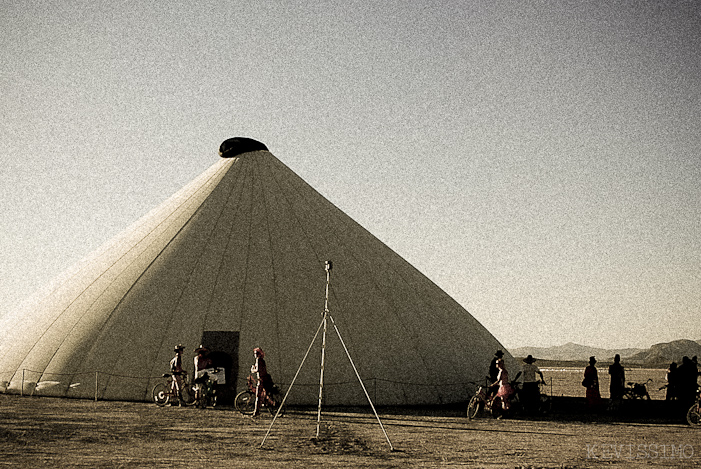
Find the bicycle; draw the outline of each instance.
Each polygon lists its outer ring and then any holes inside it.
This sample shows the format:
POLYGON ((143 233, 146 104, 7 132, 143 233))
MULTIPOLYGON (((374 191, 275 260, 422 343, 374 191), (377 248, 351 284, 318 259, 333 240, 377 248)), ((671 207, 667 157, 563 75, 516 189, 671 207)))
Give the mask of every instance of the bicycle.
MULTIPOLYGON (((470 420, 473 419, 483 410, 496 418, 501 417, 504 413, 502 406, 501 398, 494 395, 489 396, 488 392, 490 388, 489 384, 490 382, 489 378, 485 378, 485 386, 480 386, 469 402, 467 410, 467 416, 470 420)), ((509 402, 513 404, 513 399, 509 402)), ((516 397, 515 393, 512 397, 516 397)), ((513 381, 512 384, 516 384, 513 381)))
POLYGON ((172 373, 166 373, 161 376, 165 378, 165 382, 159 383, 155 385, 152 391, 152 396, 156 405, 162 407, 172 401, 172 403, 181 402, 189 406, 195 404, 195 395, 193 385, 189 384, 187 378, 187 374, 183 374, 183 379, 181 385, 180 397, 176 391, 175 378, 172 373))
POLYGON ((487 395, 488 386, 479 386, 474 396, 470 400, 467 409, 467 415, 468 419, 472 420, 479 414, 482 409, 484 409, 491 412, 491 408, 492 400, 487 395))
MULTIPOLYGON (((204 410, 207 406, 215 407, 217 403, 217 396, 215 386, 216 382, 212 380, 208 372, 205 372, 201 377, 195 380, 195 385, 193 386, 195 397, 195 406, 204 410)), ((212 373, 217 373, 219 369, 215 369, 212 373)))
MULTIPOLYGON (((247 383, 248 389, 239 392, 235 398, 234 404, 236 409, 243 415, 253 415, 255 407, 256 396, 256 392, 258 381, 256 377, 252 374, 247 379, 247 383)), ((261 405, 269 411, 271 415, 275 415, 282 401, 283 397, 277 385, 274 384, 270 392, 263 391, 261 398, 261 405)))
POLYGON ((538 401, 529 406, 524 406, 524 399, 522 396, 523 391, 521 382, 512 382, 511 385, 515 392, 514 397, 512 400, 512 407, 515 403, 515 409, 520 410, 525 410, 528 412, 538 414, 548 414, 552 409, 552 401, 550 396, 546 392, 542 391, 543 387, 547 384, 545 380, 537 381, 538 387, 538 401))
POLYGON ((631 400, 642 399, 651 400, 650 396, 647 389, 648 384, 653 381, 650 377, 645 383, 640 383, 628 382, 626 387, 624 389, 624 393, 622 397, 625 399, 633 399, 631 400))

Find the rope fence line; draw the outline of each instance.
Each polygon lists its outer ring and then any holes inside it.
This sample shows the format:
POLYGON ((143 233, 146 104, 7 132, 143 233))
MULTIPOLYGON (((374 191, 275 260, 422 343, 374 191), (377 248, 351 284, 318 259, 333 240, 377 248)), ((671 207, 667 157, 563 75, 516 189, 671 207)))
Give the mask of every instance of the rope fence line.
MULTIPOLYGON (((61 385, 68 389, 86 385, 88 379, 93 381, 95 400, 99 400, 100 385, 105 379, 114 378, 132 381, 161 381, 164 374, 144 376, 139 376, 101 371, 69 373, 49 373, 28 369, 14 371, 0 371, 0 392, 5 394, 13 392, 8 390, 10 379, 21 379, 20 394, 43 395, 42 390, 61 385), (72 378, 70 383, 59 381, 68 375, 72 378)), ((484 386, 486 382, 465 381, 425 383, 383 378, 364 378, 376 399, 382 396, 386 389, 391 392, 392 388, 408 389, 415 388, 443 390, 440 394, 452 394, 458 400, 468 400, 479 386, 484 386)), ((577 373, 558 374, 545 371, 547 384, 541 389, 552 396, 584 396, 580 383, 582 377, 577 373)), ((324 383, 331 389, 346 386, 357 386, 357 381, 349 378, 348 380, 324 383)), ((648 388, 653 398, 662 393, 656 390, 664 378, 662 374, 648 388)), ((247 375, 237 377, 236 389, 247 388, 247 375)), ((318 388, 319 383, 299 383, 295 385, 309 390, 318 388)), ((601 382, 602 393, 608 389, 607 375, 601 382)), ((278 382, 278 386, 287 387, 290 383, 278 382)))
MULTIPOLYGON (((15 383, 21 378, 20 394, 26 394, 25 388, 30 395, 44 395, 42 388, 47 389, 54 385, 60 385, 68 389, 93 381, 95 400, 100 400, 99 386, 106 379, 114 377, 122 380, 163 381, 163 374, 156 376, 138 376, 100 371, 71 373, 45 373, 28 369, 13 371, 0 371, 0 393, 16 392, 15 389, 8 391, 10 378, 14 378, 15 383), (72 377, 71 382, 55 382, 66 376, 72 377), (77 381, 76 377, 82 379, 82 383, 77 381), (52 382, 52 378, 57 378, 52 382)), ((427 383, 412 382, 407 380, 395 380, 383 378, 370 378, 365 380, 375 401, 381 401, 384 394, 393 392, 393 387, 405 390, 413 388, 436 389, 438 394, 452 396, 451 401, 469 400, 479 386, 485 386, 485 382, 464 381, 427 383)), ((583 370, 574 369, 560 370, 543 369, 547 383, 541 390, 552 396, 584 397, 584 389, 581 384, 583 370)), ((644 383, 649 378, 654 379, 647 387, 652 399, 664 399, 664 392, 661 387, 666 384, 664 370, 647 370, 626 369, 626 380, 644 383)), ((350 378, 347 380, 324 384, 331 389, 346 386, 357 386, 357 381, 350 378)), ((603 396, 608 394, 609 377, 600 372, 600 388, 603 396)), ((308 392, 318 388, 318 382, 295 384, 308 392)), ((247 389, 246 375, 237 377, 236 389, 247 389)), ((279 382, 279 386, 288 387, 289 383, 279 382)))
MULTIPOLYGON (((34 373, 43 375, 60 376, 68 376, 93 375, 96 373, 113 377, 117 377, 135 379, 162 379, 163 375, 151 376, 139 376, 111 373, 102 371, 88 372, 64 373, 49 373, 27 369, 23 369, 22 372, 34 373)), ((474 381, 465 382, 445 383, 433 384, 391 380, 383 378, 364 378, 369 381, 380 381, 394 384, 415 386, 438 387, 464 385, 477 385, 474 381)), ((328 384, 332 385, 344 385, 357 383, 355 380, 350 380, 346 381, 341 381, 328 384)), ((15 374, 15 371, 0 371, 0 375, 4 375, 15 374)), ((318 387, 318 383, 304 384, 304 386, 318 387)), ((245 383, 248 378, 237 378, 239 382, 245 383)), ((286 385, 290 383, 280 383, 286 385)))
MULTIPOLYGON (((106 378, 115 378, 145 381, 156 381, 164 379, 163 374, 155 376, 138 376, 100 371, 68 373, 49 373, 28 369, 21 369, 21 381, 18 393, 23 396, 27 387, 31 387, 30 396, 41 395, 41 388, 61 385, 69 389, 86 383, 74 380, 82 376, 92 378, 94 375, 94 400, 99 401, 99 384, 106 378), (72 383, 60 382, 60 377, 73 377, 72 383), (37 382, 31 379, 32 375, 38 376, 37 382)), ((477 386, 474 381, 464 382, 442 383, 435 384, 393 380, 382 378, 366 378, 366 382, 370 383, 377 399, 378 388, 384 385, 397 386, 405 388, 416 387, 443 389, 454 389, 464 391, 464 399, 468 399, 477 386)), ((20 374, 19 371, 0 371, 0 392, 8 395, 9 391, 10 380, 20 374), (4 376, 10 376, 7 380, 3 379, 4 376)), ((356 380, 350 380, 326 383, 324 385, 329 387, 352 386, 358 385, 356 380)), ((316 389, 319 383, 301 383, 296 385, 305 388, 316 389)), ((237 383, 245 388, 247 384, 247 377, 238 377, 237 383)), ((289 383, 280 382, 279 386, 288 387, 289 383)))

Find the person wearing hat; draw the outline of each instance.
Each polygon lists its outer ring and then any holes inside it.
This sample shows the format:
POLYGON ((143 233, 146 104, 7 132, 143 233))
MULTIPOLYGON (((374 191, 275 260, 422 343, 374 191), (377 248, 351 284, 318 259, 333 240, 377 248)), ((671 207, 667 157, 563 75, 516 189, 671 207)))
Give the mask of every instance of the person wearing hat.
POLYGON ((504 355, 503 350, 497 350, 494 355, 490 363, 489 370, 489 381, 490 385, 488 389, 488 397, 496 394, 499 388, 498 384, 493 386, 491 383, 496 383, 499 372, 499 369, 497 365, 498 360, 502 359, 504 355))
POLYGON ((587 409, 591 411, 599 410, 598 409, 601 403, 601 398, 599 388, 598 373, 595 366, 596 360, 594 356, 591 356, 589 360, 589 366, 586 367, 582 384, 586 389, 586 397, 587 409))
POLYGON ((521 394, 524 410, 529 411, 537 410, 538 401, 540 396, 539 383, 544 382, 544 378, 542 372, 534 363, 537 360, 530 354, 523 360, 524 364, 522 367, 523 385, 521 394), (540 381, 536 379, 536 375, 540 375, 540 381))
POLYGON ((212 361, 209 357, 209 349, 201 344, 200 346, 193 351, 197 354, 194 358, 194 383, 195 399, 199 402, 202 392, 203 387, 209 378, 209 376, 206 370, 212 366, 212 361))
POLYGON ((194 358, 194 373, 195 380, 202 378, 205 372, 204 370, 208 368, 212 367, 212 361, 209 355, 209 349, 203 345, 201 345, 193 351, 197 354, 194 358))
MULTIPOLYGON (((170 362, 170 367, 173 377, 173 383, 174 389, 178 397, 179 403, 181 406, 183 401, 181 392, 182 390, 182 376, 187 373, 182 367, 182 354, 184 347, 180 344, 174 347, 175 356, 170 362)), ((172 405, 176 405, 173 402, 172 405)))

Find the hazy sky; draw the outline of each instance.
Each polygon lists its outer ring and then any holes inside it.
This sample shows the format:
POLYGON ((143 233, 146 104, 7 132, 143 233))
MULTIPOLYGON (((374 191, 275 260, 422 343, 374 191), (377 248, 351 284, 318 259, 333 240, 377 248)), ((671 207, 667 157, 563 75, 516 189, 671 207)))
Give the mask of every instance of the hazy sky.
POLYGON ((0 315, 16 307, 19 302, 153 208, 218 160, 218 144, 234 135, 262 140, 279 159, 455 298, 507 346, 551 346, 571 341, 601 347, 645 346, 681 338, 701 339, 701 7, 698 1, 567 1, 265 1, 238 2, 42 1, 0 0, 0 137, 0 217, 0 315))

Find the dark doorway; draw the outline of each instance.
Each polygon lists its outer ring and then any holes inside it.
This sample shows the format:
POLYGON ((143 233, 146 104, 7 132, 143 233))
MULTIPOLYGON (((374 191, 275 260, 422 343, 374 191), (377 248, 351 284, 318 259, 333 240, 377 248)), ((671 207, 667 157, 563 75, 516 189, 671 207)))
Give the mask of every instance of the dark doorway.
POLYGON ((239 331, 204 331, 202 335, 202 344, 210 350, 209 358, 211 358, 213 367, 225 368, 225 384, 219 384, 215 386, 218 394, 218 402, 224 404, 233 404, 236 393, 238 377, 239 351, 239 331))

